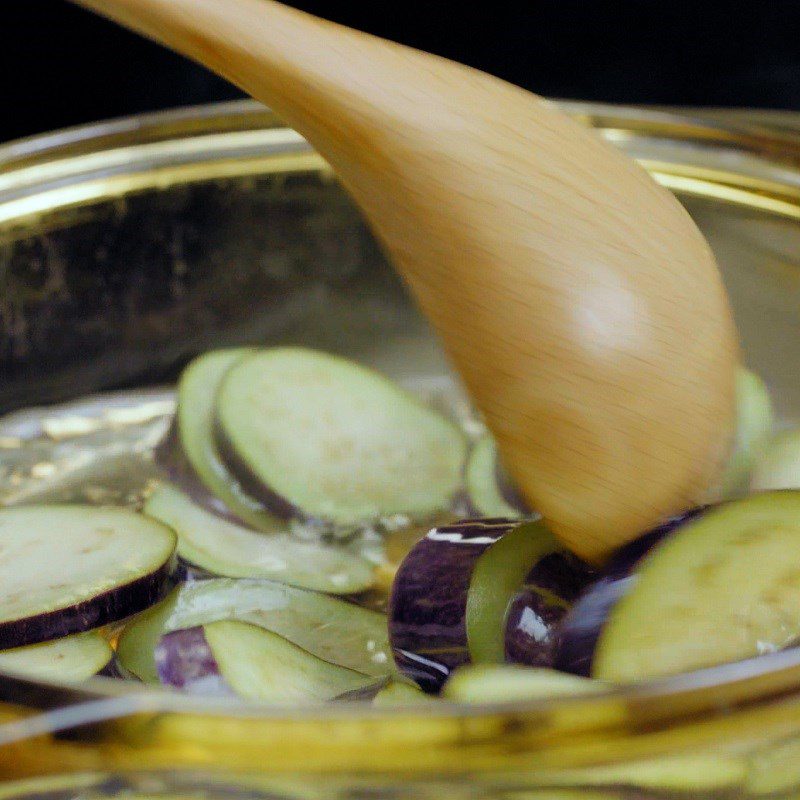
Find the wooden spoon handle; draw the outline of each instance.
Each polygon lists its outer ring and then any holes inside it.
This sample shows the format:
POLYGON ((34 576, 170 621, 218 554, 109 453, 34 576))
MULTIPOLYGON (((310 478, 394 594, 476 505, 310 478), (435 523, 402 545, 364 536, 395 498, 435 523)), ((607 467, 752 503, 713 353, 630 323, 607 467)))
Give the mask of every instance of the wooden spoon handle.
POLYGON ((713 481, 724 459, 732 426, 736 338, 726 296, 710 250, 680 204, 632 162, 538 97, 477 71, 323 21, 267 0, 78 0, 206 64, 272 107, 327 158, 360 205, 436 330, 497 439, 506 465, 529 501, 576 552, 595 561, 654 522, 697 501, 713 481))

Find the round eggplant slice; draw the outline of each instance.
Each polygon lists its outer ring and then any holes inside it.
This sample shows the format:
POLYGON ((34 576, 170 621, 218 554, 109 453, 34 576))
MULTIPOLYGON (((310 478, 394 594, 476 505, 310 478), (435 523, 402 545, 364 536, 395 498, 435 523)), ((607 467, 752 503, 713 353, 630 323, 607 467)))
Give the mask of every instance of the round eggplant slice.
POLYGON ((183 372, 178 383, 175 428, 167 438, 156 454, 159 462, 174 482, 178 483, 201 505, 205 505, 218 513, 229 513, 257 529, 270 533, 285 529, 285 522, 275 517, 257 500, 248 494, 237 480, 227 469, 217 450, 214 439, 214 403, 221 382, 228 369, 255 351, 247 348, 234 348, 208 352, 191 362, 183 372), (198 483, 217 500, 209 503, 198 483))
POLYGON ((42 642, 95 628, 138 612, 160 599, 167 584, 176 545, 175 533, 163 524, 127 510, 65 505, 12 507, 0 510, 0 649, 12 648, 42 642))
POLYGON ((499 461, 496 443, 490 435, 486 434, 475 442, 470 452, 465 471, 465 480, 469 503, 477 516, 515 518, 531 515, 520 495, 511 484, 499 461))
POLYGON ((83 681, 104 670, 113 658, 113 651, 107 640, 99 632, 89 631, 34 645, 0 651, 0 672, 32 680, 55 681, 67 683, 75 683, 83 681))
POLYGON ((354 524, 397 513, 420 517, 448 507, 460 486, 466 447, 464 437, 454 424, 374 371, 330 355, 297 348, 276 348, 245 357, 226 372, 217 397, 217 444, 231 472, 239 478, 246 490, 280 515, 324 519, 339 524, 354 524))
POLYGON ((559 670, 581 676, 589 676, 592 672, 592 665, 598 641, 610 612, 619 600, 629 591, 636 581, 636 568, 640 561, 656 546, 682 525, 694 519, 707 509, 700 507, 673 518, 619 549, 600 575, 574 603, 561 621, 555 633, 555 645, 554 666, 559 670))
POLYGON ((470 665, 458 669, 443 688, 443 696, 451 701, 474 704, 516 702, 561 697, 601 693, 609 688, 607 684, 585 678, 567 674, 550 669, 532 668, 519 665, 470 665))
POLYGON ((159 678, 163 684, 195 694, 214 695, 236 695, 246 699, 273 704, 300 704, 331 700, 346 693, 351 695, 374 687, 375 678, 320 659, 280 636, 255 625, 232 620, 222 620, 205 625, 169 633, 162 637, 156 649, 156 661, 159 678))
POLYGON ((177 588, 161 603, 146 611, 130 622, 119 638, 117 654, 122 667, 134 676, 149 682, 159 682, 154 656, 155 649, 163 634, 227 619, 234 619, 253 624, 280 635, 320 658, 375 677, 381 677, 395 672, 390 653, 385 615, 327 595, 269 581, 218 579, 185 584, 177 588))
POLYGON ((559 546, 540 521, 521 523, 506 519, 466 520, 432 529, 410 552, 399 568, 392 587, 389 610, 391 642, 396 663, 401 670, 428 691, 436 691, 456 667, 469 662, 502 662, 504 657, 504 619, 509 602, 535 564, 543 557, 558 550, 559 546))
POLYGON ((328 701, 343 693, 356 691, 374 683, 373 677, 324 660, 308 652, 285 638, 258 626, 238 621, 224 620, 203 626, 204 633, 219 666, 220 673, 237 695, 247 699, 270 704, 293 705, 328 701))
POLYGON ((797 641, 800 627, 800 491, 766 493, 723 504, 676 528, 637 564, 634 580, 609 612, 598 638, 591 673, 598 678, 618 682, 643 680, 736 661, 781 649, 797 641))
POLYGON ((508 608, 505 626, 505 662, 536 667, 551 667, 555 661, 556 632, 559 624, 581 592, 585 589, 592 579, 592 573, 588 566, 569 553, 552 553, 539 561, 526 578, 525 586, 513 598, 508 608))
POLYGON ((287 534, 263 535, 215 515, 195 504, 189 497, 168 484, 160 484, 146 501, 143 510, 145 514, 170 526, 178 535, 177 553, 183 560, 217 576, 270 579, 331 594, 346 594, 364 591, 373 584, 375 569, 374 565, 339 546, 300 540, 287 534))

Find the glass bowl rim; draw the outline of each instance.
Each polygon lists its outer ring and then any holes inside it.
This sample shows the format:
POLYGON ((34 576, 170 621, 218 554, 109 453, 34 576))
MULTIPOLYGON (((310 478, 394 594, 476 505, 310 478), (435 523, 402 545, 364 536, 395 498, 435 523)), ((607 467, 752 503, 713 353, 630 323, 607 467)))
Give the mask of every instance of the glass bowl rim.
MULTIPOLYGON (((800 648, 638 684, 612 687, 596 694, 476 705, 445 703, 424 706, 424 716, 466 718, 499 715, 534 715, 570 708, 569 719, 592 718, 600 709, 623 702, 630 713, 625 724, 637 717, 663 721, 717 711, 721 705, 742 706, 770 697, 784 697, 800 687, 800 648)), ((555 101, 579 120, 612 133, 628 128, 644 136, 666 137, 693 147, 732 151, 744 157, 744 171, 768 176, 770 185, 796 202, 800 200, 800 115, 791 112, 625 106, 575 101, 555 101)), ((251 99, 184 107, 90 123, 0 144, 0 177, 83 154, 97 152, 126 141, 149 141, 151 135, 170 134, 157 140, 179 142, 209 131, 223 131, 275 129, 285 132, 280 146, 311 153, 308 143, 281 124, 269 109, 251 99)), ((234 700, 191 697, 164 690, 97 677, 77 688, 10 677, 0 686, 0 701, 13 702, 15 697, 48 715, 47 730, 54 730, 59 712, 69 711, 63 717, 63 724, 81 724, 128 712, 174 712, 276 719, 378 718, 404 716, 415 710, 422 713, 422 706, 381 709, 362 704, 287 709, 246 704, 234 700)), ((39 184, 31 182, 25 190, 35 193, 39 184)), ((0 205, 5 199, 0 187, 0 205)))

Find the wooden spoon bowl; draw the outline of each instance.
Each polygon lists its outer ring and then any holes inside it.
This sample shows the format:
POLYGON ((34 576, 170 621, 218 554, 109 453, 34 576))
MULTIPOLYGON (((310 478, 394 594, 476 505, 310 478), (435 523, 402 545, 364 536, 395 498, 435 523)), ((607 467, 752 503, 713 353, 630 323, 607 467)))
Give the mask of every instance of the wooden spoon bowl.
POLYGON ((727 452, 732 430, 736 335, 724 288, 708 245, 678 202, 634 163, 539 97, 475 70, 327 22, 267 0, 77 0, 82 4, 117 20, 209 66, 273 108, 327 158, 358 203, 437 332, 498 442, 505 464, 528 501, 575 552, 594 562, 659 520, 699 501, 716 479, 727 452))

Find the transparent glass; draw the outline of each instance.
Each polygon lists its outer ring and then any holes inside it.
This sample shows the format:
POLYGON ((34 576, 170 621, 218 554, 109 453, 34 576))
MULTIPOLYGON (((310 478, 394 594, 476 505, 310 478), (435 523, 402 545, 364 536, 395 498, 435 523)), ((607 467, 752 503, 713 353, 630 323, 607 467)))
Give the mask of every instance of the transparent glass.
MULTIPOLYGON (((164 385, 192 355, 212 347, 237 343, 300 343, 346 354, 402 378, 409 375, 446 379, 450 370, 432 334, 324 162, 268 111, 253 103, 233 103, 115 121, 21 141, 0 148, 0 412, 62 401, 109 389, 164 385)), ((800 651, 786 653, 615 691, 595 697, 478 708, 451 706, 382 710, 345 705, 298 711, 249 709, 99 678, 77 689, 0 678, 0 797, 55 797, 473 798, 496 797, 511 800, 648 797, 790 797, 800 793, 800 651)), ((800 134, 795 115, 712 112, 694 114, 567 103, 565 108, 636 158, 683 201, 717 253, 734 304, 745 361, 764 376, 774 392, 783 425, 800 422, 800 134)), ((0 469, 14 443, 0 440, 0 469)))

